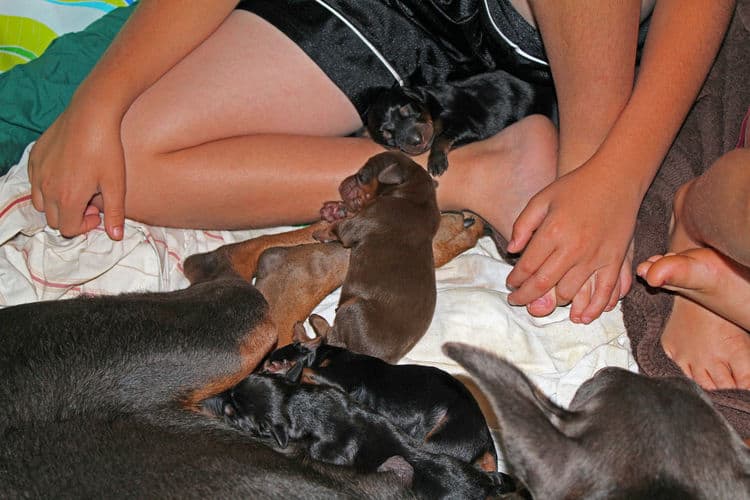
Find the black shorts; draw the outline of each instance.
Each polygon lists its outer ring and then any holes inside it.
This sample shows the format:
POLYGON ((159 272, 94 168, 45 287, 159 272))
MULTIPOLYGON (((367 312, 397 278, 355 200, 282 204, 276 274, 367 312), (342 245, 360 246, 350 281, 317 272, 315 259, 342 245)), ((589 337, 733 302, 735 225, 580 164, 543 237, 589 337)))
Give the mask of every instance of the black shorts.
POLYGON ((552 86, 552 80, 540 36, 535 28, 528 24, 506 0, 243 0, 237 8, 252 12, 270 22, 305 51, 329 77, 349 98, 363 117, 373 92, 396 85, 430 85, 463 78, 483 72, 502 69, 530 82, 552 86))

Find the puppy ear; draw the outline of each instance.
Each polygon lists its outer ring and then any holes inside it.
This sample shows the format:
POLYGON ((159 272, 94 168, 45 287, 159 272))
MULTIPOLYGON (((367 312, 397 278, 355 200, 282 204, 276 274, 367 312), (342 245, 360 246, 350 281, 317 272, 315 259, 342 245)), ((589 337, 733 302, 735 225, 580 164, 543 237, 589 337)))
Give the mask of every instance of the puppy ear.
POLYGON ((381 184, 396 185, 403 183, 406 179, 410 169, 405 168, 403 164, 394 158, 392 163, 385 167, 378 175, 377 179, 381 184))
POLYGON ((416 104, 423 105, 425 100, 423 95, 415 88, 403 86, 401 87, 401 91, 403 94, 405 96, 416 104))
POLYGON ((270 432, 280 448, 284 449, 287 448, 289 439, 286 429, 283 425, 279 424, 274 424, 270 426, 270 432))
POLYGON ((317 336, 313 340, 309 339, 305 341, 305 345, 312 349, 317 347, 325 341, 331 330, 331 327, 325 318, 316 314, 311 314, 308 319, 309 322, 317 336))
POLYGON ((455 343, 445 343, 442 351, 462 366, 476 379, 491 403, 498 419, 504 456, 515 475, 528 487, 531 492, 547 491, 547 482, 560 479, 554 471, 561 471, 566 460, 570 459, 570 452, 576 444, 561 432, 556 425, 573 414, 556 405, 550 400, 514 365, 486 351, 465 344, 455 343))
POLYGON ((302 322, 299 321, 294 324, 292 340, 295 342, 303 343, 311 340, 307 333, 305 328, 302 322))

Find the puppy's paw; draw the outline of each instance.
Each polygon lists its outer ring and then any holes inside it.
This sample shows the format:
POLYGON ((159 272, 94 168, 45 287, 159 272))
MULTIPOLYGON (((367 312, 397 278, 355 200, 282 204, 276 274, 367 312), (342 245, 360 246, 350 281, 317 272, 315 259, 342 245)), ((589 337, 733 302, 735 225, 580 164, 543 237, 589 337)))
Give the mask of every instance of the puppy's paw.
POLYGON ((348 214, 346 206, 340 201, 328 201, 323 204, 320 210, 321 219, 328 222, 332 222, 346 218, 348 214))
POLYGON ((448 161, 447 154, 442 151, 438 151, 432 150, 429 156, 428 163, 428 171, 431 175, 436 176, 440 176, 447 170, 448 166, 448 161))

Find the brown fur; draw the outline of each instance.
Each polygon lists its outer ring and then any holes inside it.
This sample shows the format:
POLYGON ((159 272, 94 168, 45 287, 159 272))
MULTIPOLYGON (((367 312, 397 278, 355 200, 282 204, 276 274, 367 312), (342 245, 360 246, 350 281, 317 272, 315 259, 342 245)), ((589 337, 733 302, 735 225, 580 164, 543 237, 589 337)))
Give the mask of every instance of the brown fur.
POLYGON ((353 351, 378 357, 393 363, 406 354, 425 333, 432 319, 436 300, 436 291, 432 242, 440 223, 435 191, 436 183, 423 168, 401 153, 385 152, 374 156, 355 174, 344 179, 338 189, 343 201, 326 203, 321 211, 322 215, 333 222, 327 229, 314 234, 315 239, 326 240, 336 239, 351 250, 348 268, 334 322, 328 338, 332 344, 345 346, 353 351))

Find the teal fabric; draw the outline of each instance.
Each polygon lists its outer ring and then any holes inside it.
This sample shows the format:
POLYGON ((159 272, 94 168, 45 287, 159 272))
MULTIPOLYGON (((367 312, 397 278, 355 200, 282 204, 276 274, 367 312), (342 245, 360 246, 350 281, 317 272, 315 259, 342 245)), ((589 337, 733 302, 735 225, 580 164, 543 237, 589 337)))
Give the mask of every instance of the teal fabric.
POLYGON ((18 162, 26 146, 46 130, 65 108, 79 84, 87 76, 134 9, 133 5, 113 10, 94 22, 83 31, 65 34, 53 41, 41 57, 0 74, 0 175, 5 174, 11 166, 18 162))

